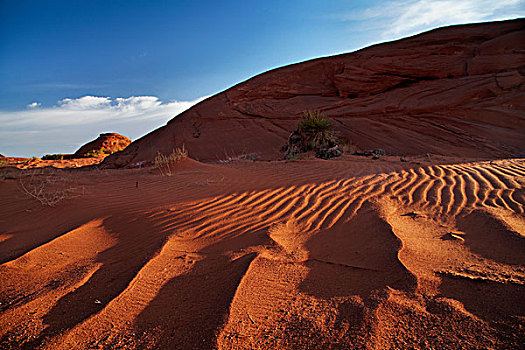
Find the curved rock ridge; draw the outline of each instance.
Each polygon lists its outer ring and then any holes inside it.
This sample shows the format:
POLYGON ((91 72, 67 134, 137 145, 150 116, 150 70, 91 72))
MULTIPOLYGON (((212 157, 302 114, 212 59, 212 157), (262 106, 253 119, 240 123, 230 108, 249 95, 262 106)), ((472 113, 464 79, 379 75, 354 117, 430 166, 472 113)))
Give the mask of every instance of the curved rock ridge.
POLYGON ((282 159, 281 148, 305 111, 313 110, 320 111, 333 120, 339 135, 360 149, 382 148, 389 154, 408 155, 432 153, 465 157, 507 157, 524 155, 525 127, 525 18, 515 20, 445 27, 393 42, 375 45, 352 53, 316 59, 268 71, 205 100, 173 119, 164 126, 135 141, 124 151, 106 158, 105 165, 118 167, 151 162, 158 152, 166 153, 184 144, 193 158, 203 161, 214 161, 246 155, 262 159, 282 159))

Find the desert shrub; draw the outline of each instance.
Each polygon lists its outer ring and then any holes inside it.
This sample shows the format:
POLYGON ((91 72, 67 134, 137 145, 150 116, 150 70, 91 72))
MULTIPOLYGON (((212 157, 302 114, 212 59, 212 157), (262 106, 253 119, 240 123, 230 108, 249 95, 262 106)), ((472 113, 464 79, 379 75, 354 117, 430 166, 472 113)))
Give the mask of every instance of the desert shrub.
POLYGON ((285 147, 286 151, 286 158, 290 159, 300 153, 311 151, 315 151, 317 157, 324 158, 329 158, 341 155, 341 152, 338 148, 338 140, 335 133, 332 128, 332 122, 326 118, 319 112, 307 112, 299 122, 297 128, 292 133, 289 138, 288 143, 285 147))
POLYGON ((311 135, 316 134, 320 134, 326 132, 330 130, 332 126, 331 120, 325 118, 320 112, 307 112, 304 117, 300 121, 298 127, 299 130, 306 134, 310 134, 311 135))
POLYGON ((187 158, 188 157, 188 153, 184 145, 180 148, 172 149, 172 152, 168 156, 164 155, 157 151, 157 155, 154 160, 154 167, 159 169, 162 175, 172 176, 171 163, 178 162, 187 158))
POLYGON ((44 156, 43 155, 42 160, 62 160, 64 159, 64 155, 62 154, 48 154, 44 156))
POLYGON ((47 169, 32 169, 22 173, 20 177, 20 189, 27 195, 39 201, 42 205, 53 206, 64 200, 80 196, 84 194, 84 186, 79 186, 69 174, 47 169))

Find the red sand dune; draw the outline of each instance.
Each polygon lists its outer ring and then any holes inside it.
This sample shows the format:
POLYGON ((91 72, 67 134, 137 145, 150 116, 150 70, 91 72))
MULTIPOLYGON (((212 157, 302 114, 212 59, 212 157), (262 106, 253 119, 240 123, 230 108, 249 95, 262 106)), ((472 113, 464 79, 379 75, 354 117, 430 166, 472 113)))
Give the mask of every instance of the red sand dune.
POLYGON ((456 348, 523 348, 525 320, 523 297, 525 290, 525 163, 522 159, 444 164, 401 162, 393 157, 377 160, 345 155, 336 161, 312 160, 293 162, 237 162, 214 165, 187 160, 174 167, 174 176, 163 176, 153 169, 87 170, 57 170, 56 178, 69 177, 71 185, 84 191, 53 206, 42 205, 22 192, 19 186, 29 175, 22 172, 0 182, 0 258, 0 344, 2 348, 85 349, 89 348, 236 349, 278 349, 360 348, 367 349, 456 348))
POLYGON ((264 159, 283 159, 281 148, 305 111, 318 110, 334 120, 341 136, 362 149, 383 148, 388 154, 405 155, 432 153, 459 156, 497 157, 523 156, 525 140, 525 39, 525 19, 511 21, 455 26, 438 29, 398 41, 377 45, 352 53, 313 60, 276 69, 254 77, 204 101, 173 119, 164 127, 158 129, 136 141, 124 152, 106 159, 105 163, 112 166, 131 166, 142 161, 151 161, 158 151, 167 155, 174 148, 185 144, 193 158, 205 161, 215 161, 232 155, 253 154, 264 159))
POLYGON ((75 169, 34 169, 0 168, 0 349, 485 349, 525 349, 525 158, 494 159, 520 152, 523 136, 523 83, 496 88, 497 77, 521 75, 516 62, 524 59, 517 36, 524 20, 447 28, 351 54, 308 62, 266 73, 198 105, 160 129, 130 145, 125 151, 107 158, 106 166, 75 169), (189 158, 170 164, 170 176, 159 168, 111 169, 107 165, 132 166, 138 161, 151 162, 157 151, 167 152, 184 141, 191 155, 212 160, 223 146, 230 156, 254 151, 267 158, 280 158, 279 149, 305 108, 323 109, 360 148, 384 148, 391 153, 429 153, 433 155, 382 156, 378 159, 349 155, 330 160, 311 159, 295 161, 204 163, 189 158), (457 76, 403 83, 405 74, 413 78, 427 65, 439 76, 456 63, 462 66, 457 76), (378 68, 402 75, 385 77, 386 88, 379 88, 378 68), (454 52, 476 53, 468 59, 454 52), (357 79, 349 67, 364 73, 357 79), (439 152, 460 154, 455 157, 434 154, 439 152), (383 108, 393 108, 392 115, 385 116, 383 108), (486 68, 499 73, 476 73, 486 68), (339 73, 328 78, 336 66, 339 73), (357 94, 355 98, 336 95, 357 94))

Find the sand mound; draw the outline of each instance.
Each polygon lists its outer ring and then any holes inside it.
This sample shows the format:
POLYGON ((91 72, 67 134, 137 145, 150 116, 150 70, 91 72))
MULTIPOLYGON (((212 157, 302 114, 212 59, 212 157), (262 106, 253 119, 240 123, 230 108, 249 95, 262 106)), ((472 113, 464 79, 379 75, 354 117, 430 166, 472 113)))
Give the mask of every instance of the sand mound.
POLYGON ((186 145, 192 158, 207 161, 223 160, 229 155, 235 157, 247 156, 263 159, 283 159, 284 153, 280 150, 306 110, 317 110, 333 120, 339 135, 363 150, 382 148, 389 154, 406 155, 432 153, 456 156, 481 157, 522 156, 525 142, 524 98, 525 20, 518 20, 446 27, 394 42, 377 45, 352 53, 317 59, 269 71, 237 85, 202 102, 173 119, 165 126, 134 142, 123 152, 108 158, 104 163, 117 167, 152 161, 158 151, 168 154, 174 146, 186 145))

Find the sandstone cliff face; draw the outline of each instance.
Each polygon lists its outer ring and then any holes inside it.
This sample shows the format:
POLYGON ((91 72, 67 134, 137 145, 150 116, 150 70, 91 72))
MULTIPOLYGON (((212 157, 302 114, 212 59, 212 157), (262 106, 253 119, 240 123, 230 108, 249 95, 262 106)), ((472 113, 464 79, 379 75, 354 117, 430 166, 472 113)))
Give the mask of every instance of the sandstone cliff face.
POLYGON ((339 135, 362 149, 382 148, 389 154, 406 155, 428 153, 470 157, 500 157, 525 155, 525 19, 518 20, 446 27, 394 42, 377 45, 352 53, 317 59, 276 69, 254 77, 204 101, 173 119, 169 123, 134 142, 123 152, 108 157, 104 162, 110 166, 132 166, 140 162, 150 162, 158 151, 167 153, 185 143, 191 157, 204 161, 220 160, 226 155, 256 154, 262 159, 283 159, 281 148, 305 111, 315 110, 334 120, 339 135))

